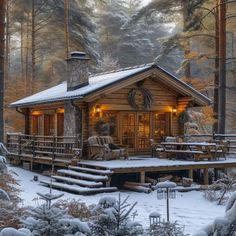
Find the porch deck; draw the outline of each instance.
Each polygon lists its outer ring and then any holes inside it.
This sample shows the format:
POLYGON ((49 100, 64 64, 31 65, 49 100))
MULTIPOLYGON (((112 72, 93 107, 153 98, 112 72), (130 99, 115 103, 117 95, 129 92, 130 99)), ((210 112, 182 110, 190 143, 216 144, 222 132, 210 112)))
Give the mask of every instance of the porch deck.
POLYGON ((166 171, 164 172, 179 171, 188 171, 188 177, 193 179, 193 170, 197 170, 199 169, 204 171, 204 184, 208 184, 208 169, 212 168, 216 170, 219 169, 224 169, 236 167, 236 158, 230 157, 230 158, 211 161, 200 161, 196 162, 192 161, 172 160, 154 158, 146 157, 132 157, 127 160, 121 160, 99 161, 81 161, 80 165, 91 168, 100 169, 108 169, 114 172, 112 174, 124 174, 135 173, 140 174, 140 182, 145 182, 145 177, 146 173, 156 173, 166 171))
POLYGON ((196 162, 192 161, 176 160, 161 159, 157 158, 143 157, 131 157, 127 160, 120 160, 98 161, 83 161, 80 163, 89 166, 103 169, 109 169, 116 173, 133 173, 143 171, 151 172, 167 170, 185 170, 193 169, 216 168, 227 168, 236 167, 236 158, 231 158, 212 161, 200 161, 196 162))

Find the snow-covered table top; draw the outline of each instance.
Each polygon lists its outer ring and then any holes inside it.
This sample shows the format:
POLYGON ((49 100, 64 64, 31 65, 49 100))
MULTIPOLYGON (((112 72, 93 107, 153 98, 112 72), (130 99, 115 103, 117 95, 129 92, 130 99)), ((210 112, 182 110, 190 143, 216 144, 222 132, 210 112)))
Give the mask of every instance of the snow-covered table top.
POLYGON ((162 145, 169 145, 184 146, 214 146, 218 145, 216 143, 200 142, 161 142, 162 145))

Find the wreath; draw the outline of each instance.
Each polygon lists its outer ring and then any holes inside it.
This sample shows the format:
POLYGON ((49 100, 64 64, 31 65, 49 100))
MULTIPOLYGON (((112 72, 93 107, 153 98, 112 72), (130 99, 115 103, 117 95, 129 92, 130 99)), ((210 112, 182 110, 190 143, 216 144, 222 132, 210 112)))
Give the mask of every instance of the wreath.
POLYGON ((106 123, 106 121, 102 119, 99 119, 95 124, 95 130, 98 135, 109 135, 109 130, 110 128, 108 123, 106 123))
POLYGON ((152 95, 148 89, 142 87, 138 87, 138 88, 133 89, 132 88, 128 94, 128 101, 131 106, 132 107, 137 110, 146 110, 150 109, 153 102, 153 98, 152 95), (136 103, 135 98, 136 95, 139 90, 142 94, 144 99, 142 107, 141 107, 136 103))

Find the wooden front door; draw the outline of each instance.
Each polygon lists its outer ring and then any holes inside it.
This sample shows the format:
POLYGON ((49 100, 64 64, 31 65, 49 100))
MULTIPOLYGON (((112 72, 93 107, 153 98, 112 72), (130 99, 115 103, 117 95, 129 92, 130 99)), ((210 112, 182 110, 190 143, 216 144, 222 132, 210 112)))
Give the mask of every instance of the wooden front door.
POLYGON ((126 112, 121 114, 120 125, 121 123, 121 136, 122 144, 128 145, 131 152, 135 154, 140 154, 144 152, 146 152, 150 150, 150 134, 151 124, 150 113, 148 112, 126 112))
POLYGON ((144 112, 139 112, 135 114, 137 115, 136 119, 136 153, 144 152, 148 150, 150 150, 150 130, 151 126, 150 117, 150 113, 144 112))

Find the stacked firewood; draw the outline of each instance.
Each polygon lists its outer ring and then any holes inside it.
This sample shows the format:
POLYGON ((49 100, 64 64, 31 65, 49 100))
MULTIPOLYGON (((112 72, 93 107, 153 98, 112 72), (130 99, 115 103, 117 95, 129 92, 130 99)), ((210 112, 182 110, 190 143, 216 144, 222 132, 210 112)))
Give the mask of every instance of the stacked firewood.
POLYGON ((155 179, 149 177, 145 177, 145 183, 137 182, 125 181, 123 185, 124 188, 133 191, 140 192, 149 193, 155 190, 156 189, 156 185, 157 183, 166 181, 171 180, 175 182, 177 182, 178 190, 179 191, 186 191, 186 189, 191 190, 190 186, 191 187, 193 183, 193 179, 183 177, 183 178, 178 177, 170 175, 169 175, 155 179))
POLYGON ((149 177, 145 177, 145 179, 146 183, 136 182, 126 181, 123 186, 126 189, 139 192, 149 193, 156 189, 155 187, 158 182, 161 182, 169 180, 174 176, 171 175, 166 176, 161 178, 156 179, 158 180, 149 177))

